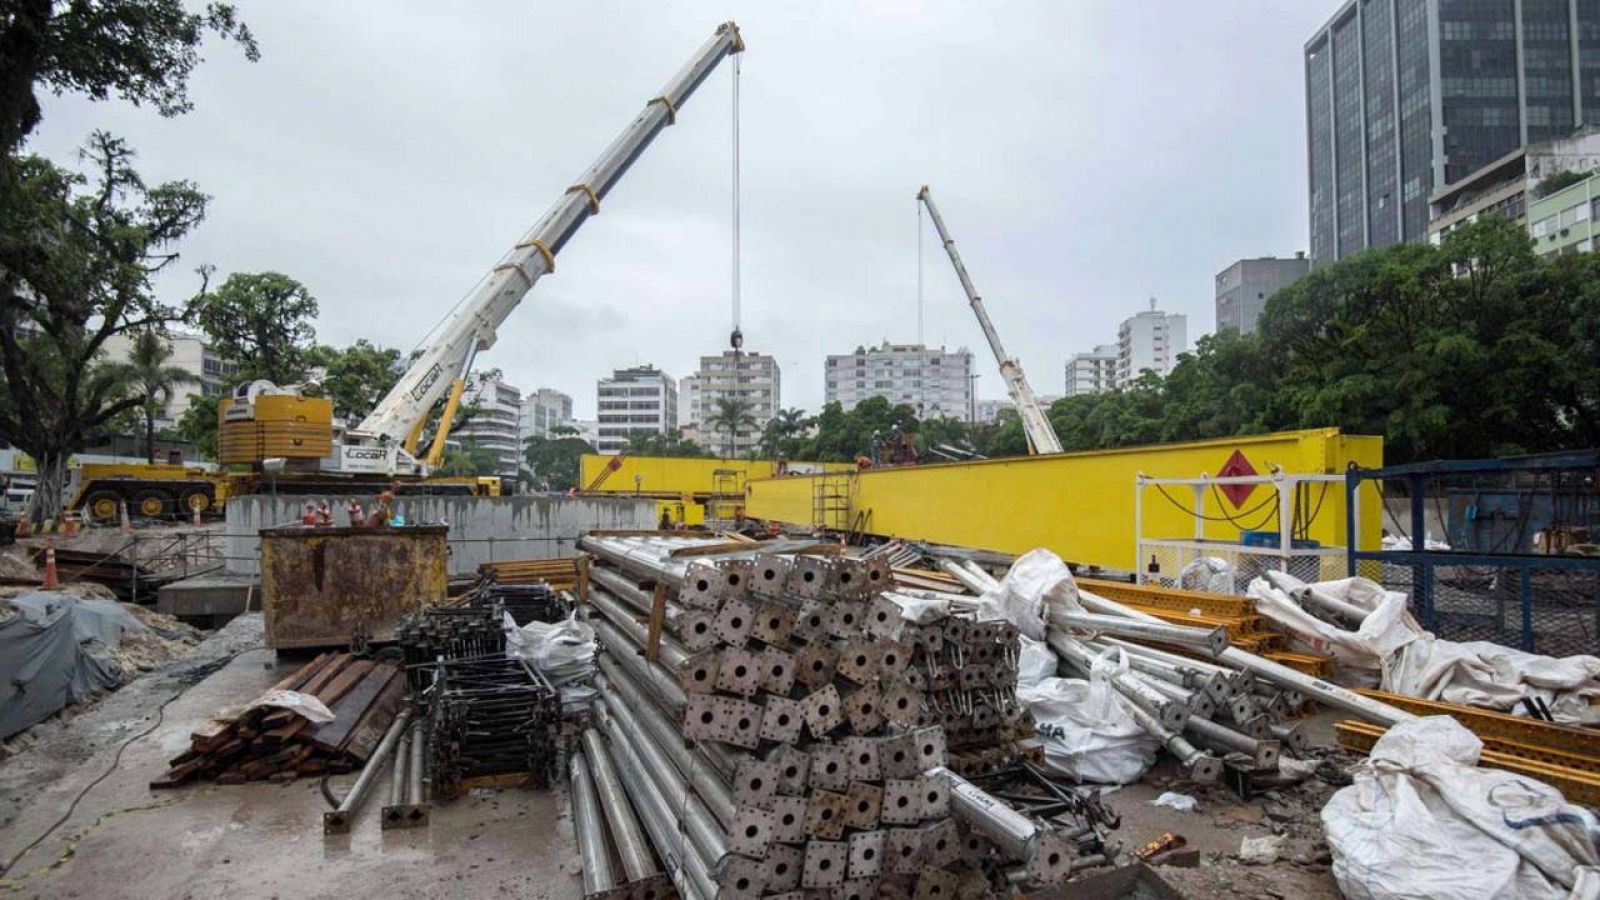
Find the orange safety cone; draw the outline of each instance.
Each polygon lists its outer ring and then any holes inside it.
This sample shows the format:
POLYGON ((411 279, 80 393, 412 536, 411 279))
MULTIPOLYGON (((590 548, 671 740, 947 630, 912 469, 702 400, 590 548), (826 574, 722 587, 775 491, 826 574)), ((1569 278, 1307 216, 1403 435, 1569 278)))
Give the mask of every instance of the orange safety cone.
POLYGON ((53 539, 47 539, 45 546, 45 566, 43 580, 43 588, 48 590, 59 588, 59 580, 54 543, 53 539))
POLYGON ((18 537, 26 537, 30 533, 28 516, 25 511, 19 519, 14 533, 18 537))
POLYGON ((78 523, 76 515, 70 510, 64 512, 63 523, 63 536, 68 538, 75 537, 78 533, 78 523))
POLYGON ((119 502, 120 528, 123 532, 127 532, 131 531, 131 523, 126 501, 121 499, 119 502))
POLYGON ((192 525, 199 528, 202 524, 201 513, 201 505, 195 505, 191 507, 192 509, 192 525))

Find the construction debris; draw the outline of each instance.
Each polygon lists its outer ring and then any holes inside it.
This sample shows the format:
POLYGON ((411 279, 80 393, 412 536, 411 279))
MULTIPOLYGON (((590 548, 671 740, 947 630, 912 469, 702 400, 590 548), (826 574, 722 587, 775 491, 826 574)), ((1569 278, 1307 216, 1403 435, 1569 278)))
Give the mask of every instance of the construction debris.
POLYGON ((841 897, 876 897, 882 886, 928 897, 1060 882, 1076 869, 1109 861, 1102 817, 1072 791, 1043 799, 1052 818, 1023 813, 952 770, 957 765, 986 770, 1014 767, 1038 753, 1031 726, 1015 697, 1017 634, 1006 622, 978 622, 969 610, 888 593, 892 572, 887 558, 850 558, 816 545, 607 534, 585 538, 579 545, 603 563, 591 569, 588 597, 601 647, 595 738, 586 738, 586 757, 592 769, 601 751, 615 759, 625 790, 661 861, 684 896, 754 897, 828 888, 841 897))
POLYGON ((261 780, 291 780, 302 775, 344 772, 367 760, 399 711, 403 700, 403 681, 398 664, 358 658, 346 653, 324 653, 273 686, 272 691, 285 691, 313 699, 333 714, 330 721, 316 722, 296 710, 255 703, 236 713, 220 716, 191 736, 189 750, 171 760, 169 772, 149 784, 152 789, 172 788, 196 780, 213 780, 222 785, 261 780))

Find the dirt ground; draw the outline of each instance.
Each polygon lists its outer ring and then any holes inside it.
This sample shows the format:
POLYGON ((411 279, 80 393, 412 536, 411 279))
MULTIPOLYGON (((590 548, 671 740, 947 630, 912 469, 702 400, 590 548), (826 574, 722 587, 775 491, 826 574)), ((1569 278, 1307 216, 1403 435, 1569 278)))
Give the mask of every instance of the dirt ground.
MULTIPOLYGON (((0 859, 10 860, 61 816, 79 793, 89 788, 64 824, 0 878, 0 887, 25 898, 216 898, 341 897, 581 898, 579 865, 564 793, 526 791, 482 792, 433 809, 430 828, 383 832, 373 803, 366 804, 350 835, 325 840, 320 824, 326 804, 312 778, 281 785, 203 786, 153 793, 147 786, 188 743, 188 734, 219 709, 251 698, 299 664, 262 649, 260 615, 240 616, 175 663, 131 683, 81 714, 36 725, 26 750, 0 763, 0 859), (122 743, 154 725, 153 731, 115 756, 122 743)), ((342 795, 354 775, 333 778, 332 789, 342 795)))

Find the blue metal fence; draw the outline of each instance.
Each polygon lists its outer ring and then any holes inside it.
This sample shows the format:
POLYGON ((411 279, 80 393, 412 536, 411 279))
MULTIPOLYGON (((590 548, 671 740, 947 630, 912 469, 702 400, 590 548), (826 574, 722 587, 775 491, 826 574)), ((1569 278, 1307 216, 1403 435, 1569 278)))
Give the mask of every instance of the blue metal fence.
POLYGON ((1410 541, 1410 548, 1380 550, 1359 549, 1354 518, 1348 523, 1348 570, 1409 594, 1412 613, 1426 629, 1452 641, 1486 640, 1552 656, 1600 652, 1600 556, 1583 555, 1572 548, 1600 532, 1600 496, 1596 483, 1600 453, 1586 451, 1505 459, 1432 462, 1370 469, 1352 468, 1346 474, 1346 503, 1351 504, 1363 483, 1374 482, 1382 493, 1402 492, 1408 502, 1404 520, 1384 508, 1386 530, 1410 541), (1429 549, 1426 537, 1430 503, 1445 520, 1442 532, 1452 549, 1429 549))

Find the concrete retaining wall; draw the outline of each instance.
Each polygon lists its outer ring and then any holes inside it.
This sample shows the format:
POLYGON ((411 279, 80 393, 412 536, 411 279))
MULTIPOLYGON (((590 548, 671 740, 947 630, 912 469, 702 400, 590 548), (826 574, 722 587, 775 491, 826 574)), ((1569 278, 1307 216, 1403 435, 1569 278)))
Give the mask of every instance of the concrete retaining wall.
MULTIPOLYGON (((576 539, 588 529, 653 529, 656 525, 655 501, 649 499, 613 498, 416 496, 399 498, 398 508, 410 524, 449 524, 450 576, 471 576, 482 562, 572 556, 576 551, 576 539)), ((259 575, 260 542, 256 535, 263 528, 297 523, 308 502, 319 502, 322 497, 253 495, 228 498, 226 509, 226 552, 228 572, 259 575)), ((341 502, 335 502, 335 525, 348 525, 341 502)))

